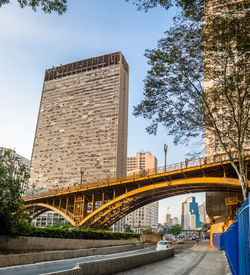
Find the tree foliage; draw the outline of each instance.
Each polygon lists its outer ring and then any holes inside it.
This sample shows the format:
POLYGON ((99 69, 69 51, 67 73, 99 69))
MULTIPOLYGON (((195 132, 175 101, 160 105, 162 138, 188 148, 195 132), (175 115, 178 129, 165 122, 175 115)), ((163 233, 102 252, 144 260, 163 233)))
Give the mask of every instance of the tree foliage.
POLYGON ((153 234, 154 233, 154 229, 153 231, 152 227, 149 227, 141 229, 141 233, 144 234, 153 234))
POLYGON ((33 228, 25 235, 29 236, 38 237, 53 238, 74 239, 81 239, 110 240, 115 240, 128 239, 126 240, 137 238, 135 239, 140 239, 140 234, 136 233, 126 232, 113 232, 109 231, 97 230, 87 228, 87 229, 65 228, 60 228, 62 227, 56 228, 46 227, 44 228, 33 228))
POLYGON ((26 167, 21 163, 19 159, 15 157, 11 151, 5 151, 0 157, 0 234, 20 234, 24 232, 29 228, 30 224, 30 220, 28 216, 24 213, 24 208, 23 201, 21 197, 23 193, 27 183, 29 177, 29 173, 26 167))
POLYGON ((177 224, 173 225, 169 230, 168 233, 175 235, 176 235, 180 234, 181 230, 181 225, 177 224))
MULTIPOLYGON (((30 7, 31 7, 33 11, 35 11, 39 8, 41 8, 42 11, 46 13, 56 12, 60 15, 66 12, 67 8, 67 0, 17 0, 18 3, 21 8, 30 7)), ((9 4, 12 2, 9 0, 0 0, 0 9, 3 5, 7 4, 9 4)))
MULTIPOLYGON (((173 1, 171 0, 132 0, 130 1, 137 6, 138 10, 143 10, 147 12, 150 9, 154 8, 158 6, 162 6, 163 8, 168 9, 173 5, 173 1)), ((125 0, 128 2, 131 0, 129 0, 125 0)))
POLYGON ((135 232, 131 229, 131 226, 127 224, 126 223, 124 232, 128 232, 129 233, 130 232, 131 233, 135 232))
POLYGON ((138 10, 143 10, 146 12, 150 9, 154 8, 158 6, 159 6, 167 10, 171 7, 175 6, 181 9, 181 13, 183 17, 189 18, 196 21, 200 21, 203 16, 203 4, 204 0, 126 0, 127 2, 130 1, 137 6, 138 10))
MULTIPOLYGON (((246 158, 250 151, 243 151, 250 141, 249 124, 249 74, 248 70, 249 58, 249 36, 246 32, 249 28, 249 3, 244 2, 238 3, 228 3, 218 8, 210 1, 172 0, 171 4, 175 4, 182 8, 181 13, 176 17, 174 26, 165 32, 165 36, 159 40, 156 49, 146 51, 145 55, 148 59, 150 67, 145 80, 144 99, 134 110, 134 115, 143 117, 150 120, 151 124, 145 129, 151 134, 156 134, 158 125, 164 125, 169 135, 173 135, 175 144, 182 143, 187 144, 194 138, 199 138, 202 142, 206 136, 206 145, 207 155, 211 154, 209 150, 214 153, 225 154, 234 168, 241 182, 243 195, 246 199, 248 182, 246 172, 246 158), (198 7, 202 8, 199 13, 198 7)), ((161 1, 154 1, 160 5, 161 1)))

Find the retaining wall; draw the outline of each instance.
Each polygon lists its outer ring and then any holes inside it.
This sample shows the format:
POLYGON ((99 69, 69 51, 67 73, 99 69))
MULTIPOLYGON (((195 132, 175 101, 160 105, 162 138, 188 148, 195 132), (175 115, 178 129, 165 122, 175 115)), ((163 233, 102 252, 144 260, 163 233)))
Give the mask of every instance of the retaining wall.
POLYGON ((53 238, 31 237, 18 237, 12 238, 4 236, 0 236, 0 249, 3 250, 24 251, 29 250, 27 251, 38 250, 47 250, 45 251, 54 250, 66 250, 81 249, 96 248, 112 246, 117 246, 130 244, 135 242, 132 240, 96 240, 74 239, 67 239, 53 238))
POLYGON ((174 256, 174 252, 173 248, 168 250, 158 251, 136 254, 137 255, 124 256, 117 258, 108 259, 82 263, 76 264, 75 268, 68 270, 61 271, 49 273, 44 274, 46 275, 78 275, 82 274, 87 275, 91 275, 95 274, 102 275, 108 275, 134 268, 147 264, 174 256))
POLYGON ((98 248, 93 248, 76 250, 56 251, 52 251, 36 253, 13 254, 11 255, 0 255, 0 267, 19 265, 36 263, 40 262, 65 259, 81 257, 96 255, 103 255, 108 254, 117 253, 144 248, 144 244, 128 244, 130 245, 117 246, 98 248))

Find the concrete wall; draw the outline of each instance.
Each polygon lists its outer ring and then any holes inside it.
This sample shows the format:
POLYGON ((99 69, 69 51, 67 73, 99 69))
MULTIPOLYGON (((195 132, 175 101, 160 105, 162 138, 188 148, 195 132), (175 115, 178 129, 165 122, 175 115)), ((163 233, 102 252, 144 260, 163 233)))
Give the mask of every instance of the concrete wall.
POLYGON ((241 193, 229 192, 206 192, 206 212, 210 219, 210 245, 212 246, 213 242, 212 238, 214 233, 221 233, 226 231, 233 221, 233 219, 236 214, 236 207, 235 205, 232 209, 232 213, 230 215, 229 207, 226 206, 225 202, 225 198, 230 197, 237 197, 240 201, 244 200, 242 199, 242 195, 241 193))
POLYGON ((4 236, 0 236, 0 250, 13 250, 15 251, 36 250, 67 250, 81 249, 96 248, 112 246, 116 246, 134 243, 132 240, 92 240, 70 239, 49 238, 31 237, 20 237, 12 238, 4 236))
MULTIPOLYGON (((51 274, 62 275, 78 275, 82 274, 87 275, 91 275, 95 274, 102 275, 108 275, 134 268, 147 264, 174 256, 174 252, 173 248, 168 250, 159 251, 143 253, 135 255, 125 256, 117 258, 108 259, 89 262, 76 264, 76 267, 70 270, 60 271, 59 272, 47 273, 47 275, 51 274)), ((166 273, 167 275, 167 270, 166 273)))
POLYGON ((144 248, 144 244, 128 244, 130 245, 117 246, 98 248, 94 248, 74 250, 58 251, 54 251, 35 253, 14 254, 12 255, 0 255, 0 267, 29 264, 40 262, 56 260, 68 259, 96 255, 103 255, 117 253, 144 248))

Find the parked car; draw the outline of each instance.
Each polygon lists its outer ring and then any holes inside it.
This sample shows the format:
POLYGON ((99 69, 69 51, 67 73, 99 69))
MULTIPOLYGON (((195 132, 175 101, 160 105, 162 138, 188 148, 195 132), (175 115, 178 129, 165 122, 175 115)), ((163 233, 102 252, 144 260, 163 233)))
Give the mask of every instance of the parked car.
POLYGON ((160 241, 157 243, 156 250, 156 251, 165 250, 170 248, 170 243, 167 241, 160 241))

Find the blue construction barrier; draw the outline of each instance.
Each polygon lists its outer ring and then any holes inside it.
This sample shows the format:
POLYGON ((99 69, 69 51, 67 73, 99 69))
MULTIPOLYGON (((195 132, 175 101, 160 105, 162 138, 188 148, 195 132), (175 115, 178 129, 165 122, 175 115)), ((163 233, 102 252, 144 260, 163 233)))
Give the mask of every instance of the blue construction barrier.
POLYGON ((220 248, 219 246, 220 250, 225 250, 225 233, 221 233, 220 238, 220 248))
POLYGON ((249 209, 250 197, 250 193, 248 197, 243 204, 234 220, 234 223, 230 226, 226 232, 217 234, 213 234, 213 241, 215 237, 214 245, 221 249, 225 249, 225 253, 227 257, 233 275, 250 275, 250 213, 249 209), (217 239, 220 238, 220 240, 217 239))
POLYGON ((233 275, 238 275, 239 273, 239 249, 238 230, 238 220, 235 220, 233 224, 229 227, 225 234, 225 253, 227 257, 233 275))
POLYGON ((213 233, 212 242, 213 242, 213 246, 216 246, 214 247, 220 248, 221 244, 221 235, 224 233, 213 233))
POLYGON ((250 208, 250 194, 247 199, 243 204, 238 214, 238 230, 239 250, 239 274, 242 275, 250 275, 250 208))

